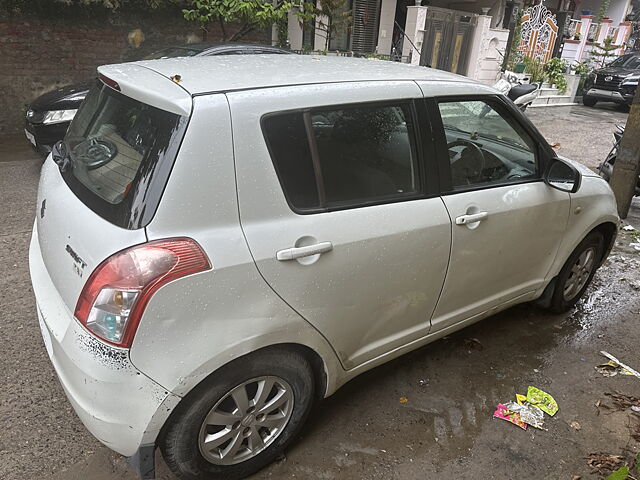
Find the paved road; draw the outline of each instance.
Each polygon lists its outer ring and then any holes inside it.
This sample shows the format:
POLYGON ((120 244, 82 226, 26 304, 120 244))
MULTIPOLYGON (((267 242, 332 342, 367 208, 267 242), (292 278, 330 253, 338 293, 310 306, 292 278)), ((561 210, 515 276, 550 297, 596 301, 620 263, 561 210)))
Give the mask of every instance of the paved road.
POLYGON ((559 142, 560 146, 556 151, 563 156, 577 160, 594 169, 604 160, 612 147, 614 138, 613 134, 616 125, 625 123, 628 115, 613 103, 605 103, 590 107, 581 106, 569 107, 536 108, 527 110, 527 115, 543 134, 550 143, 559 142))
MULTIPOLYGON (((603 378, 592 367, 605 359, 597 353, 604 349, 638 367, 640 299, 634 286, 640 285, 640 255, 628 247, 631 237, 623 233, 611 259, 600 271, 587 297, 573 313, 553 316, 528 305, 513 308, 355 379, 317 408, 303 437, 288 453, 286 459, 266 469, 254 478, 352 479, 503 478, 591 478, 584 456, 599 451, 623 455, 640 447, 630 436, 640 421, 630 413, 596 409, 595 402, 612 405, 604 393, 615 390, 640 397, 640 379, 626 376, 603 378), (497 403, 512 400, 516 392, 525 393, 528 385, 535 385, 553 394, 560 404, 560 412, 547 422, 548 431, 524 431, 491 417, 497 403), (569 425, 577 421, 579 430, 569 425)), ((7 480, 134 480, 123 460, 103 447, 89 435, 70 408, 58 384, 40 338, 28 274, 27 255, 40 163, 20 139, 0 146, 0 200, 4 207, 0 213, 0 373, 0 478, 7 480)), ((553 126, 554 140, 570 146, 581 124, 563 121, 559 111, 549 116, 536 112, 531 116, 545 128, 553 126)), ((585 119, 592 144, 609 145, 609 126, 618 121, 618 113, 604 112, 612 117, 604 124, 585 119)), ((173 478, 158 457, 158 478, 165 480, 173 478)), ((570 111, 571 119, 584 117, 583 108, 570 111)), ((572 157, 581 159, 592 150, 582 150, 572 157)))

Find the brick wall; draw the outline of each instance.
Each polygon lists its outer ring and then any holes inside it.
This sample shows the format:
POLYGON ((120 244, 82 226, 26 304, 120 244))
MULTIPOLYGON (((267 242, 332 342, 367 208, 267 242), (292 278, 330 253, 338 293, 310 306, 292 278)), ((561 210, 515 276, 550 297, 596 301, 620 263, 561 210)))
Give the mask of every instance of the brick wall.
MULTIPOLYGON (((98 20, 73 20, 65 19, 47 20, 28 18, 0 19, 0 136, 14 135, 22 131, 26 106, 31 100, 48 91, 69 84, 89 79, 95 76, 96 67, 105 64, 134 60, 163 47, 200 40, 200 32, 196 25, 185 21, 179 17, 156 16, 150 14, 145 18, 109 18, 98 20), (137 50, 128 43, 129 32, 139 28, 146 38, 137 50)), ((241 40, 259 43, 269 43, 270 37, 266 31, 259 31, 251 34, 241 40)), ((219 33, 214 27, 208 34, 208 40, 219 40, 219 33)), ((233 32, 233 27, 227 30, 233 32)))

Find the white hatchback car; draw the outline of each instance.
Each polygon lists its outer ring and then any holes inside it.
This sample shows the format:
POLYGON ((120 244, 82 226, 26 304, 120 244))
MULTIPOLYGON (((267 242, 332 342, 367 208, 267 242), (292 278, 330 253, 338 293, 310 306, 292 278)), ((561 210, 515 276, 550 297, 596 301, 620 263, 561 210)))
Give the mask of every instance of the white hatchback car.
POLYGON ((147 61, 99 68, 99 79, 79 111, 64 139, 43 167, 30 254, 30 268, 44 342, 66 394, 84 424, 101 442, 128 458, 143 477, 153 478, 156 446, 177 476, 187 479, 236 479, 255 472, 276 458, 299 433, 315 399, 328 396, 354 376, 510 306, 534 300, 561 312, 576 303, 614 242, 618 220, 614 198, 606 182, 585 167, 557 158, 542 136, 510 101, 488 87, 446 72, 380 61, 304 56, 242 56, 147 61))

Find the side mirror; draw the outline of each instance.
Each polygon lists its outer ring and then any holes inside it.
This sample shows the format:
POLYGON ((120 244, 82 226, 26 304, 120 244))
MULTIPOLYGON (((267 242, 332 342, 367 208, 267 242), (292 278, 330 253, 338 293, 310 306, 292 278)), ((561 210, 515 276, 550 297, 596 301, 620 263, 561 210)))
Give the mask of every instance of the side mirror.
POLYGON ((573 193, 577 192, 580 187, 582 177, 579 171, 572 165, 559 158, 552 158, 547 166, 544 177, 545 183, 551 187, 564 192, 573 193))

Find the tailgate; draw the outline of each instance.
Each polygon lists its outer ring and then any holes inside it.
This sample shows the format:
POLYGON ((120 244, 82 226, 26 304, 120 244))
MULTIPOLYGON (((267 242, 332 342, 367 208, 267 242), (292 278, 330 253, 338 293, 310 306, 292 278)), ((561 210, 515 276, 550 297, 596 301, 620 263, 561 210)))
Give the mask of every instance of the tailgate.
POLYGON ((41 176, 36 211, 37 232, 42 258, 51 279, 63 300, 72 313, 75 309, 76 303, 87 278, 100 263, 112 254, 129 246, 145 242, 146 238, 144 229, 130 230, 118 227, 102 218, 78 199, 65 182, 56 164, 49 157, 44 163, 41 176))

